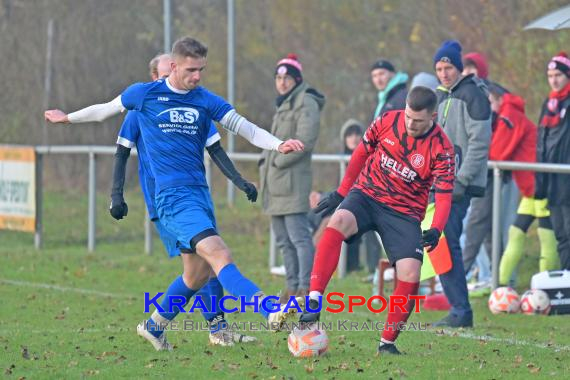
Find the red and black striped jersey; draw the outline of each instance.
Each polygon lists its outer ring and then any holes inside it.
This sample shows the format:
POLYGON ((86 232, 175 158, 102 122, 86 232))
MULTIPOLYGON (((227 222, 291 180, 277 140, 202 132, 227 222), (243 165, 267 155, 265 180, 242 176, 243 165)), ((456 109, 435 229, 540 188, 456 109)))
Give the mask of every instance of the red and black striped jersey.
POLYGON ((453 146, 440 126, 436 124, 423 136, 415 138, 408 135, 405 128, 405 115, 403 110, 386 112, 372 123, 364 135, 363 142, 368 157, 353 187, 359 189, 374 199, 397 211, 415 218, 421 221, 424 217, 430 189, 433 185, 436 193, 452 193, 455 174, 454 151, 453 146))

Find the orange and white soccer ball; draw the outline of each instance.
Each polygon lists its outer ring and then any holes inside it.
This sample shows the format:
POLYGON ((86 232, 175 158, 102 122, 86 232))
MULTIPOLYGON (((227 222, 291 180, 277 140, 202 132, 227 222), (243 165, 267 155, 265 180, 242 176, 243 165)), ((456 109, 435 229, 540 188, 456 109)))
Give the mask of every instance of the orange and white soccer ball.
POLYGON ((547 293, 542 290, 533 289, 525 292, 521 298, 521 312, 525 314, 534 315, 532 314, 543 315, 549 315, 551 307, 550 303, 550 299, 547 293))
POLYGON ((317 325, 314 325, 309 328, 303 329, 294 328, 292 332, 289 334, 288 341, 288 348, 292 355, 296 357, 314 357, 322 355, 328 350, 329 342, 328 336, 325 330, 319 329, 317 325))
POLYGON ((509 287, 499 287, 492 292, 489 299, 488 304, 489 309, 493 314, 510 313, 515 313, 519 312, 520 308, 520 298, 517 292, 513 289, 509 287))

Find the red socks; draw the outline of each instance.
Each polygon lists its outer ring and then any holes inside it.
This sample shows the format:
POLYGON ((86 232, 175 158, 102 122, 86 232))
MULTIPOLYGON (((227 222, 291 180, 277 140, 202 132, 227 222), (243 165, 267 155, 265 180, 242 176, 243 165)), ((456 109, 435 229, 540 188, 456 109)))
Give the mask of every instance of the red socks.
POLYGON ((392 295, 400 295, 405 296, 408 300, 405 308, 407 312, 403 312, 399 307, 395 307, 394 312, 388 313, 387 322, 384 327, 384 330, 382 334, 382 340, 393 343, 397 338, 401 327, 407 320, 412 311, 415 304, 414 300, 409 299, 409 295, 417 295, 419 287, 419 282, 414 283, 398 280, 397 285, 392 295))
POLYGON ((310 283, 310 291, 317 291, 323 294, 338 264, 340 256, 342 243, 345 238, 343 234, 334 228, 327 227, 324 232, 317 246, 310 283))

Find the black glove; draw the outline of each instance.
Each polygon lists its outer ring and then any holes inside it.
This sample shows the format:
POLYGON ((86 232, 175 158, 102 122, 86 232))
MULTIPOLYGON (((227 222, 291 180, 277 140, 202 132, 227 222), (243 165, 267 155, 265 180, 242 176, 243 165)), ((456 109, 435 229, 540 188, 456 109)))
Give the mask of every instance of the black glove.
POLYGON ((452 201, 454 202, 458 202, 462 201, 465 196, 466 188, 466 187, 459 182, 455 180, 452 196, 452 201))
POLYGON ((122 194, 118 194, 116 195, 112 195, 112 201, 110 207, 110 213, 113 218, 117 220, 120 220, 128 214, 128 207, 124 199, 122 194))
POLYGON ((441 233, 437 228, 431 228, 431 229, 423 231, 422 236, 421 243, 424 248, 429 247, 427 252, 430 252, 434 250, 438 244, 440 239, 441 233))
POLYGON ((251 183, 247 181, 240 177, 234 181, 234 184, 247 195, 247 199, 251 201, 252 202, 256 202, 258 194, 258 192, 254 184, 251 183))
POLYGON ((322 198, 317 205, 313 210, 316 214, 320 214, 321 217, 325 217, 334 212, 338 206, 345 198, 336 191, 334 191, 322 197, 322 198))

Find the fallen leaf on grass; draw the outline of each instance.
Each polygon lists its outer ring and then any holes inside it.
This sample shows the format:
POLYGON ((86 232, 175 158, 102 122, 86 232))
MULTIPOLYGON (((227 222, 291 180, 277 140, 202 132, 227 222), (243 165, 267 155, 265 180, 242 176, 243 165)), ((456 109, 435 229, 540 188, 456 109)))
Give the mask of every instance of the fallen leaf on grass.
POLYGON ((212 370, 218 371, 223 370, 223 364, 221 362, 217 362, 211 366, 212 370))
POLYGON ((240 365, 236 363, 229 363, 228 366, 228 368, 235 370, 239 369, 240 367, 240 365))
POLYGON ((21 346, 21 353, 23 358, 27 360, 31 359, 30 358, 29 352, 27 347, 23 346, 21 346))
POLYGON ((104 351, 102 354, 96 357, 96 360, 100 360, 106 357, 111 356, 116 356, 117 354, 117 352, 108 352, 104 351))
POLYGON ((127 358, 124 356, 122 355, 118 357, 115 361, 115 363, 119 364, 126 360, 127 358))
POLYGON ((527 367, 531 373, 535 374, 541 371, 541 367, 537 367, 536 365, 532 363, 529 363, 528 362, 527 367))
POLYGON ((401 369, 399 368, 391 372, 394 374, 400 377, 405 377, 406 375, 406 373, 401 369))
POLYGON ((5 372, 3 372, 7 375, 11 375, 12 374, 12 370, 16 368, 17 367, 13 364, 11 364, 10 367, 6 368, 5 372))
POLYGON ((311 373, 314 371, 314 367, 312 363, 309 367, 309 365, 305 365, 304 367, 306 372, 310 374, 311 373))

